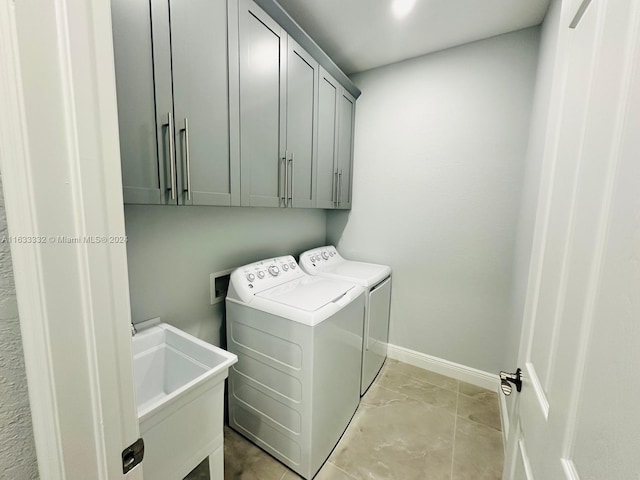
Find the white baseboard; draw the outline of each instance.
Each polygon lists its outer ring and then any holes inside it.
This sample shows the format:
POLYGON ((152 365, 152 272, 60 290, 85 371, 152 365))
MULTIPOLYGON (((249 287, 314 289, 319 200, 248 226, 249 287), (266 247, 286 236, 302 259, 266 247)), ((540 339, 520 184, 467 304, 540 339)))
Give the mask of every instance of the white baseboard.
POLYGON ((494 391, 499 391, 500 387, 499 375, 490 373, 426 354, 395 345, 388 344, 388 357, 443 375, 494 391))
POLYGON ((388 348, 388 357, 417 367, 475 385, 498 393, 503 435, 503 442, 506 442, 509 428, 509 419, 507 406, 505 397, 502 393, 500 387, 500 382, 498 374, 494 374, 426 354, 395 345, 389 343, 388 348))

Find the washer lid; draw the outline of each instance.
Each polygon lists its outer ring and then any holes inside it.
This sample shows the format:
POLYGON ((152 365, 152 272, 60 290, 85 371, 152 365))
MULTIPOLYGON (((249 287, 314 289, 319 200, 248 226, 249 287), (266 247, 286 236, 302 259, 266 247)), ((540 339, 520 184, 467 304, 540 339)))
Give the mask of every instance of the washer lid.
POLYGON ((340 280, 328 279, 320 277, 303 277, 264 291, 256 294, 255 296, 305 311, 310 312, 314 312, 342 297, 355 286, 340 280))
POLYGON ((392 269, 388 266, 352 261, 347 261, 343 262, 323 268, 320 274, 326 277, 339 278, 364 286, 372 286, 390 275, 392 269))

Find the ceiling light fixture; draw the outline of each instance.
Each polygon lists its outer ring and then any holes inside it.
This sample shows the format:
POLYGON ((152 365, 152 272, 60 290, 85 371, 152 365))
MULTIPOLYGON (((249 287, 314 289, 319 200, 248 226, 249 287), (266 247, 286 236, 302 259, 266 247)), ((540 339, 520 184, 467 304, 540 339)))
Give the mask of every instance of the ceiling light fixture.
POLYGON ((417 0, 392 0, 392 10, 395 16, 399 19, 405 17, 413 8, 417 0))

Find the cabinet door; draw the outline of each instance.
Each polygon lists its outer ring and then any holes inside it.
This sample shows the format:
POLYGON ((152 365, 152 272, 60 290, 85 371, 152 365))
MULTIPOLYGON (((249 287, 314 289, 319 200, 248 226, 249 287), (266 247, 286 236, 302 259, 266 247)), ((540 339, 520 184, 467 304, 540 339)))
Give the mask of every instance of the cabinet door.
POLYGON ((286 32, 251 0, 240 0, 239 21, 240 101, 240 151, 241 173, 241 204, 245 206, 255 206, 272 207, 285 206, 284 150, 286 126, 284 122, 285 118, 286 40, 286 32))
POLYGON ((170 202, 168 168, 171 155, 169 138, 174 133, 165 125, 172 110, 171 97, 168 4, 164 2, 144 0, 111 0, 115 63, 124 203, 159 204, 170 202), (154 55, 158 64, 155 75, 169 75, 154 81, 154 55), (152 41, 152 35, 158 39, 152 41))
POLYGON ((338 180, 338 208, 345 209, 351 209, 351 192, 353 160, 353 150, 355 111, 355 99, 348 93, 341 88, 341 93, 339 97, 338 114, 339 112, 338 131, 338 151, 337 158, 338 180))
POLYGON ((239 164, 231 160, 229 144, 229 93, 227 25, 227 0, 170 0, 171 22, 171 45, 175 123, 176 135, 175 140, 179 179, 180 203, 191 205, 232 205, 232 194, 239 191, 239 164))
POLYGON ((287 126, 287 143, 286 151, 288 164, 286 173, 288 190, 287 195, 288 206, 296 207, 309 208, 313 206, 315 194, 314 175, 314 170, 316 163, 316 138, 318 75, 319 64, 289 36, 288 41, 287 74, 287 104, 286 118, 287 126))
POLYGON ((337 108, 340 86, 321 66, 319 78, 318 129, 316 183, 316 207, 330 209, 336 207, 337 169, 337 108))

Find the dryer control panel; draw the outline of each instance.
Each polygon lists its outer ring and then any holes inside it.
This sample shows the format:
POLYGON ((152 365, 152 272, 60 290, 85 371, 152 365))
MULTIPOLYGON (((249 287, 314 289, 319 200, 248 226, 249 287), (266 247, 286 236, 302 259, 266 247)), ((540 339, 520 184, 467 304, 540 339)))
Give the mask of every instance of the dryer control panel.
POLYGON ((270 259, 257 262, 243 266, 233 271, 230 278, 229 289, 227 296, 247 302, 256 294, 266 290, 306 275, 299 267, 293 256, 289 255, 270 259))
POLYGON ((334 246, 330 245, 327 246, 307 251, 300 256, 300 265, 308 272, 319 271, 331 265, 335 265, 345 261, 339 254, 334 246))

